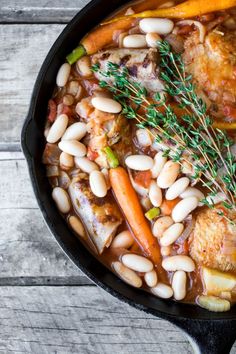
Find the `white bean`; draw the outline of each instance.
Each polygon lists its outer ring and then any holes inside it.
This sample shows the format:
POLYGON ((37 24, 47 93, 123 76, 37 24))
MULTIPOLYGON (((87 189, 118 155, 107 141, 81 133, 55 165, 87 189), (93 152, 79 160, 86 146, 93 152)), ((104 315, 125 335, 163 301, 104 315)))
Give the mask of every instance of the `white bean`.
POLYGON ((155 270, 152 270, 152 271, 145 273, 144 278, 145 281, 148 286, 152 288, 153 286, 154 288, 157 284, 158 280, 157 274, 155 270))
POLYGON ((149 197, 151 202, 153 206, 158 207, 162 204, 162 192, 160 188, 158 187, 156 182, 154 181, 152 181, 149 188, 149 197))
POLYGON ((61 169, 66 170, 68 170, 74 166, 74 160, 73 156, 69 155, 68 153, 62 152, 60 155, 59 162, 60 160, 60 165, 61 169))
POLYGON ((128 253, 130 254, 124 254, 121 259, 123 264, 129 268, 138 272, 149 272, 153 270, 153 263, 148 259, 142 256, 134 254, 128 253))
POLYGON ((184 228, 184 225, 181 223, 176 223, 172 225, 168 228, 168 229, 164 231, 163 235, 160 240, 161 247, 162 246, 169 246, 175 242, 182 233, 184 228))
POLYGON ((60 187, 55 187, 52 192, 52 197, 55 202, 57 206, 57 207, 61 213, 68 213, 70 210, 70 200, 68 195, 66 191, 60 187))
POLYGON ((190 197, 196 197, 200 200, 199 201, 205 198, 204 194, 198 189, 194 187, 188 187, 185 191, 180 194, 180 197, 183 199, 190 197))
POLYGON ((146 40, 148 47, 155 48, 159 47, 158 46, 158 42, 162 40, 162 38, 156 33, 151 32, 146 34, 146 40))
POLYGON ((175 181, 179 173, 180 169, 180 165, 177 163, 170 160, 168 161, 167 161, 160 173, 157 179, 157 183, 160 188, 165 189, 170 187, 175 181))
POLYGON ((62 137, 62 140, 80 140, 86 135, 87 131, 87 126, 86 124, 81 122, 77 122, 69 126, 66 130, 62 137))
POLYGON ((123 46, 126 48, 143 48, 147 46, 146 39, 145 35, 139 34, 133 34, 126 36, 123 40, 123 46))
POLYGON ((120 278, 130 285, 139 288, 142 286, 142 279, 132 270, 123 265, 122 263, 117 261, 112 263, 112 266, 117 274, 118 274, 120 278))
POLYGON ((167 299, 173 296, 173 291, 171 287, 163 283, 159 282, 156 286, 151 289, 151 292, 155 295, 161 298, 166 299, 167 299))
POLYGON ((80 142, 79 142, 76 140, 64 140, 60 142, 59 143, 58 145, 60 149, 61 150, 73 156, 75 156, 82 157, 86 155, 86 150, 87 152, 86 146, 80 142))
POLYGON ((165 257, 170 255, 171 253, 171 247, 169 246, 162 246, 160 249, 160 251, 161 255, 165 257))
POLYGON ((167 271, 173 271, 182 270, 187 272, 191 272, 195 270, 195 265, 193 261, 190 257, 182 255, 174 255, 176 256, 172 256, 165 258, 162 262, 162 267, 167 271))
POLYGON ((177 300, 182 300, 185 298, 186 294, 186 287, 187 277, 185 272, 181 270, 179 270, 175 272, 172 279, 172 287, 174 294, 174 298, 177 300))
POLYGON ((130 231, 126 230, 121 232, 113 239, 112 245, 111 243, 111 248, 123 248, 127 249, 131 247, 133 245, 134 241, 134 239, 131 234, 130 231))
POLYGON ((86 235, 84 227, 81 221, 75 216, 70 216, 68 220, 69 224, 75 233, 76 233, 83 238, 85 238, 86 235))
POLYGON ((74 97, 71 95, 68 94, 64 96, 63 99, 63 104, 69 106, 71 106, 74 102, 74 97))
POLYGON ((197 208, 199 200, 195 197, 189 197, 182 200, 173 208, 172 213, 172 219, 176 222, 182 222, 193 210, 197 208))
POLYGON ((70 75, 71 68, 70 64, 66 63, 64 63, 60 68, 57 74, 56 81, 57 86, 62 87, 64 87, 66 85, 70 75))
POLYGON ((92 171, 99 170, 98 166, 95 162, 91 161, 86 157, 75 157, 75 159, 74 159, 76 167, 81 169, 84 172, 90 174, 92 171))
POLYGON ((158 238, 161 238, 163 234, 173 223, 173 219, 169 216, 162 216, 164 217, 159 217, 155 222, 153 226, 153 230, 152 231, 154 236, 158 238))
POLYGON ((49 131, 46 139, 48 143, 54 143, 58 141, 61 138, 65 131, 68 124, 68 117, 66 114, 62 114, 58 116, 52 125, 49 131))
POLYGON ((169 20, 170 19, 152 18, 145 18, 141 20, 140 19, 139 25, 140 29, 145 33, 153 32, 162 35, 166 35, 173 31, 174 25, 173 21, 169 20))
POLYGON ((100 171, 95 170, 90 173, 89 180, 91 189, 94 195, 101 198, 106 196, 107 192, 107 187, 106 182, 104 176, 101 171, 100 171))
POLYGON ((114 113, 120 113, 122 109, 122 107, 120 103, 110 98, 99 96, 101 97, 93 97, 91 101, 92 105, 97 109, 104 112, 116 114, 114 113))
POLYGON ((157 153, 154 158, 154 164, 151 170, 152 176, 152 178, 157 178, 164 166, 167 161, 167 157, 163 156, 163 152, 161 151, 157 153))
POLYGON ((139 144, 142 146, 146 147, 151 145, 152 143, 152 141, 149 131, 148 131, 145 129, 138 129, 136 132, 136 136, 139 144))
POLYGON ((153 159, 150 157, 146 155, 129 155, 125 160, 126 165, 131 169, 135 170, 142 171, 150 170, 153 166, 153 159))
POLYGON ((87 56, 85 56, 81 58, 76 62, 76 66, 80 74, 84 77, 88 77, 92 75, 91 66, 91 62, 89 57, 87 56))
POLYGON ((185 177, 181 177, 183 178, 180 178, 171 185, 173 186, 170 186, 166 193, 166 196, 165 196, 167 200, 172 200, 176 198, 182 193, 183 193, 188 186, 190 182, 189 178, 185 177))

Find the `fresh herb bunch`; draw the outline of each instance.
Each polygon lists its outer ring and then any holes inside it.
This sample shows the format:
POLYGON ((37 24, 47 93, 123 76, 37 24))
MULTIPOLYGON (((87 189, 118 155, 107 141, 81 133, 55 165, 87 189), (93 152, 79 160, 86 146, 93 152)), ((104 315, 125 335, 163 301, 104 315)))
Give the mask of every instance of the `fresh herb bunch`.
MULTIPOLYGON (((147 91, 142 85, 131 78, 126 67, 121 68, 116 64, 109 62, 105 72, 100 71, 99 65, 94 65, 93 70, 100 73, 105 79, 100 81, 100 87, 109 89, 113 94, 115 99, 121 103, 123 108, 122 113, 129 119, 136 119, 138 127, 146 129, 154 136, 156 141, 164 146, 164 154, 180 164, 189 163, 194 171, 194 178, 209 190, 207 197, 201 202, 210 207, 214 207, 213 197, 220 192, 224 197, 223 207, 236 211, 236 161, 230 149, 233 142, 224 131, 214 128, 212 119, 207 113, 207 108, 205 102, 197 96, 191 75, 187 74, 180 54, 173 53, 168 42, 162 40, 158 45, 161 58, 161 78, 164 82, 165 92, 176 99, 183 112, 178 118, 171 104, 167 103, 165 94, 156 93, 151 100, 147 91), (223 168, 224 172, 220 174, 219 170, 223 168)), ((217 212, 231 222, 221 210, 217 212)))

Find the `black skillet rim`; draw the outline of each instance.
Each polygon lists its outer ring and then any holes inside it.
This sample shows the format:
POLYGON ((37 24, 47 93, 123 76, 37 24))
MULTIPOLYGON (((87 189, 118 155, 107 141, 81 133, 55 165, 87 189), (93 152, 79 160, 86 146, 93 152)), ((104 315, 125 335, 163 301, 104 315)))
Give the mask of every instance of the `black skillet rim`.
MULTIPOLYGON (((39 190, 39 181, 35 171, 35 161, 29 148, 27 138, 33 132, 29 129, 35 129, 36 125, 32 127, 38 107, 39 94, 50 66, 55 59, 59 50, 63 45, 70 33, 78 27, 80 21, 84 20, 86 16, 93 17, 94 8, 98 9, 105 2, 102 0, 93 0, 76 15, 65 28, 54 43, 43 63, 37 78, 35 84, 27 117, 22 128, 21 139, 22 148, 27 161, 31 181, 38 204, 47 225, 51 232, 62 249, 78 268, 90 279, 97 285, 121 301, 127 303, 135 308, 162 318, 173 320, 201 320, 205 321, 212 320, 214 321, 231 320, 235 319, 236 307, 233 307, 230 312, 222 313, 211 313, 194 305, 181 303, 177 303, 171 300, 168 301, 159 299, 140 290, 135 289, 120 281, 113 273, 94 258, 79 241, 74 239, 72 243, 78 247, 76 256, 62 239, 61 234, 64 232, 71 237, 71 233, 65 222, 56 209, 50 196, 46 195, 44 200, 39 190), (93 257, 92 264, 93 270, 89 269, 84 256, 93 257), (97 270, 99 274, 102 271, 108 273, 108 278, 103 274, 103 280, 98 279, 97 270), (59 226, 55 224, 50 213, 54 213, 56 220, 59 224, 59 226), (116 290, 110 283, 115 282, 116 290), (52 210, 48 209, 47 203, 52 210), (150 304, 144 304, 148 301, 150 304), (133 299, 135 294, 136 300, 133 299), (126 292, 125 296, 122 292, 126 292)), ((122 5, 128 3, 124 0, 111 0, 108 7, 102 10, 103 14, 98 21, 91 20, 98 23, 102 18, 118 8, 122 5)), ((45 107, 47 106, 47 102, 45 102, 45 107)), ((40 138, 42 140, 42 131, 40 138)), ((72 45, 70 49, 74 49, 72 45)), ((93 24, 90 28, 94 27, 93 24)))

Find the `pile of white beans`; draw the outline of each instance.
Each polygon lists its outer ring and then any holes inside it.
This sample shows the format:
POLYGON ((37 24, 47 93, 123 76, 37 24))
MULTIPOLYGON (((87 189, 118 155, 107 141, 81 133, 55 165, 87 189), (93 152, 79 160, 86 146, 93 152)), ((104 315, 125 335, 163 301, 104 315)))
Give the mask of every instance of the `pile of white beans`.
MULTIPOLYGON (((173 296, 177 301, 185 298, 187 286, 187 274, 195 270, 195 265, 190 257, 182 255, 171 256, 171 247, 184 231, 184 221, 197 207, 204 196, 202 192, 196 188, 190 186, 190 179, 182 174, 180 165, 164 156, 162 151, 158 151, 153 159, 147 155, 130 155, 124 160, 128 170, 143 171, 150 171, 152 176, 150 187, 146 190, 142 189, 141 197, 145 196, 153 207, 161 207, 164 198, 168 200, 173 200, 177 197, 181 198, 172 211, 171 216, 161 216, 156 219, 152 226, 153 235, 158 238, 163 258, 162 265, 163 269, 171 273, 171 285, 160 282, 153 264, 150 260, 143 256, 130 252, 129 249, 135 242, 129 230, 122 231, 114 238, 110 246, 111 249, 118 248, 127 250, 117 261, 112 263, 112 267, 119 277, 132 286, 139 288, 145 283, 153 294, 161 298, 169 298, 173 296)), ((69 125, 69 117, 65 114, 58 114, 57 118, 45 133, 47 142, 53 144, 57 143, 61 153, 59 160, 61 171, 68 171, 74 167, 88 174, 91 191, 96 197, 101 198, 105 197, 110 187, 108 170, 99 166, 96 162, 90 161, 87 155, 87 147, 83 139, 89 131, 87 123, 79 122, 69 125)), ((157 47, 157 41, 163 36, 167 35, 173 31, 174 23, 170 19, 148 18, 140 20, 138 33, 122 33, 119 40, 120 46, 127 48, 134 48, 157 47)), ((57 207, 62 214, 68 214, 68 224, 80 237, 85 238, 85 230, 79 218, 70 214, 72 208, 69 196, 65 188, 58 186, 53 188, 52 195, 57 207)), ((60 68, 57 75, 56 82, 59 88, 69 87, 69 94, 64 96, 63 103, 69 105, 74 104, 74 99, 78 100, 81 95, 81 90, 76 81, 69 81, 71 73, 71 66, 65 62, 60 68)), ((94 109, 113 114, 119 114, 122 109, 121 105, 113 99, 101 95, 92 97, 91 102, 94 109)), ((76 63, 76 67, 81 76, 86 78, 92 75, 89 57, 83 57, 76 63)), ((137 129, 136 134, 140 147, 153 147, 153 142, 148 133, 143 129, 137 129)), ((140 193, 140 188, 136 188, 137 193, 140 193)))
POLYGON ((161 36, 165 36, 169 34, 173 31, 174 27, 174 23, 171 19, 155 18, 145 18, 140 20, 138 28, 134 31, 134 29, 131 29, 130 33, 121 33, 119 37, 119 47, 130 48, 156 48, 157 46, 157 42, 161 40, 161 36), (133 34, 132 32, 137 32, 133 34))
MULTIPOLYGON (((112 263, 113 268, 120 278, 130 285, 138 288, 142 287, 144 282, 151 292, 158 297, 166 299, 173 297, 177 300, 182 300, 185 298, 187 290, 187 273, 193 272, 195 269, 195 265, 190 257, 182 255, 178 255, 167 257, 162 261, 162 267, 167 271, 172 273, 171 285, 168 285, 158 280, 157 273, 152 262, 143 256, 137 254, 131 253, 123 253, 120 258, 120 260, 112 263)), ((130 231, 126 230, 117 235, 114 239, 111 245, 111 248, 127 248, 131 247, 134 241, 130 231)))

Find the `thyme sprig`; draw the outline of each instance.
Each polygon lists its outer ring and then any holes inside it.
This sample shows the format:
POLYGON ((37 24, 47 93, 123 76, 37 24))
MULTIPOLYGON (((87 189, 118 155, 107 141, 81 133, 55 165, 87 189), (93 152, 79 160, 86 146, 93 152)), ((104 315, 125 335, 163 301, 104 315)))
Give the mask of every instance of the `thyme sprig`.
MULTIPOLYGON (((168 95, 174 98, 183 112, 179 118, 175 113, 172 105, 167 102, 165 94, 156 93, 151 100, 147 91, 140 83, 133 80, 125 67, 121 68, 116 64, 109 62, 105 71, 100 71, 99 65, 94 65, 93 70, 100 73, 105 79, 100 81, 100 87, 109 89, 113 94, 115 99, 120 102, 123 108, 122 113, 129 119, 136 119, 138 127, 146 129, 152 134, 157 143, 164 145, 164 154, 182 165, 188 163, 194 170, 193 178, 201 182, 203 186, 207 188, 209 192, 205 199, 201 201, 210 208, 214 207, 213 197, 222 192, 225 198, 223 205, 226 209, 232 209, 236 211, 236 161, 230 149, 233 142, 224 131, 213 128, 213 120, 207 113, 207 108, 205 103, 196 93, 195 87, 192 81, 192 76, 187 74, 181 56, 173 52, 167 42, 163 41, 158 43, 161 60, 161 78, 164 83, 165 91, 168 95), (224 172, 220 175, 219 170, 223 168, 224 172)), ((220 210, 219 215, 224 216, 228 221, 233 222, 220 210)))

